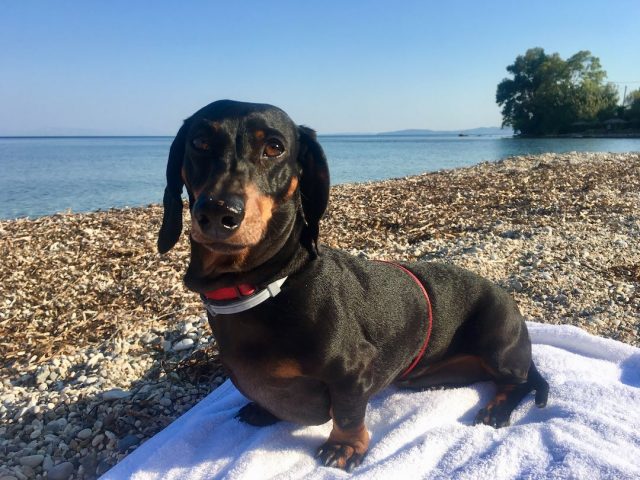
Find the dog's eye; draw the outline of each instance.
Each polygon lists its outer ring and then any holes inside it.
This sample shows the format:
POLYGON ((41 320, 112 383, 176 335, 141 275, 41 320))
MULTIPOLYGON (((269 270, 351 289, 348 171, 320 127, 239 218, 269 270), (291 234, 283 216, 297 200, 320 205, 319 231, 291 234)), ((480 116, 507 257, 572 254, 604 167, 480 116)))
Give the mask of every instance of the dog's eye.
POLYGON ((284 153, 285 149, 281 142, 277 140, 269 140, 265 145, 263 151, 263 157, 273 158, 278 157, 284 153))
POLYGON ((205 139, 201 137, 198 137, 192 140, 192 146, 198 150, 205 151, 209 150, 209 144, 205 139))

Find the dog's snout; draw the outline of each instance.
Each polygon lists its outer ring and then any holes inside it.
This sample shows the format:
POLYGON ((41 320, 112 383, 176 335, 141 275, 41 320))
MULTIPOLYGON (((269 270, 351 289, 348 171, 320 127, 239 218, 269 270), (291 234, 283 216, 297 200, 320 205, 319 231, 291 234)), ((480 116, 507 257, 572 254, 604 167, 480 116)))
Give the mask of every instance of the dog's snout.
POLYGON ((203 233, 218 237, 223 237, 232 233, 241 225, 245 215, 245 207, 243 199, 240 196, 235 195, 222 198, 202 197, 197 201, 194 207, 194 216, 203 233))

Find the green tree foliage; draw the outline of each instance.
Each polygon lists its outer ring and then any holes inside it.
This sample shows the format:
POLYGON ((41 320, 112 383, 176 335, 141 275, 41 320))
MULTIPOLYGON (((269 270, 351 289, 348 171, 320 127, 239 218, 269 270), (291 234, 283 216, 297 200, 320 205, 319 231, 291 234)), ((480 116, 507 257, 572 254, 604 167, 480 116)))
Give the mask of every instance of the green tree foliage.
POLYGON ((498 105, 502 107, 503 126, 512 126, 517 133, 535 135, 563 133, 567 131, 577 122, 591 122, 597 119, 599 112, 607 110, 614 111, 617 101, 617 91, 613 85, 604 83, 607 74, 602 68, 598 58, 591 55, 590 51, 580 51, 565 61, 556 53, 549 55, 541 48, 531 48, 523 55, 518 56, 513 64, 508 66, 507 71, 514 77, 504 79, 498 84, 496 98, 498 105))
POLYGON ((627 107, 624 115, 628 120, 633 122, 640 123, 640 89, 638 89, 629 93, 626 98, 625 104, 627 107))

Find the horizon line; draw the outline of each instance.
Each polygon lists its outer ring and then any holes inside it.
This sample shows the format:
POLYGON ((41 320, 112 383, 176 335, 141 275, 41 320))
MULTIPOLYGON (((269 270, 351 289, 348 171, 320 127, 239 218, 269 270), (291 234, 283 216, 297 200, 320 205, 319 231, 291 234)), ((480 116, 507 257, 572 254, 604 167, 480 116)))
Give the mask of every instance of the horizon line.
MULTIPOLYGON (((476 127, 474 128, 445 130, 419 129, 415 128, 378 132, 340 132, 316 133, 320 136, 419 136, 426 133, 437 134, 456 134, 476 130, 488 129, 505 130, 505 134, 512 129, 497 127, 476 127)), ((175 137, 175 134, 66 134, 59 135, 35 134, 10 134, 8 135, 0 134, 0 138, 4 139, 37 138, 170 138, 175 137)))

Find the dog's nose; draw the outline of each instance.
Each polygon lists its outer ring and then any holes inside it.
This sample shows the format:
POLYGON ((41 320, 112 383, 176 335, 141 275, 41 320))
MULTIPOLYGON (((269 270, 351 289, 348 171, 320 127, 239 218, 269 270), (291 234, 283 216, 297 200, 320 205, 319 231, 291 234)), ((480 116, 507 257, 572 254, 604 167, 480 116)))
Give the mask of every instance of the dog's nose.
POLYGON ((198 199, 194 206, 194 216, 200 227, 203 233, 219 237, 227 236, 233 233, 241 224, 245 215, 245 207, 243 199, 239 196, 235 195, 231 195, 223 198, 218 198, 203 196, 198 199))

